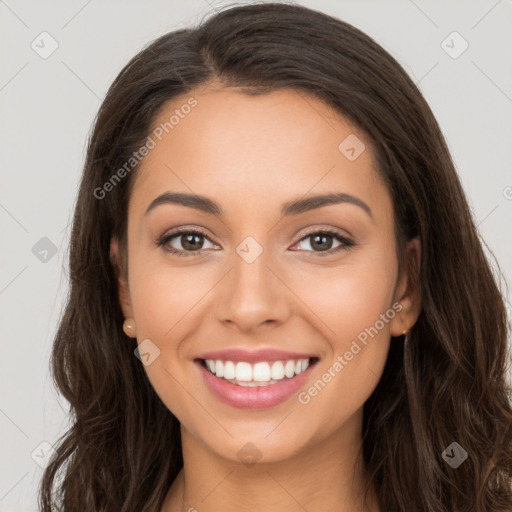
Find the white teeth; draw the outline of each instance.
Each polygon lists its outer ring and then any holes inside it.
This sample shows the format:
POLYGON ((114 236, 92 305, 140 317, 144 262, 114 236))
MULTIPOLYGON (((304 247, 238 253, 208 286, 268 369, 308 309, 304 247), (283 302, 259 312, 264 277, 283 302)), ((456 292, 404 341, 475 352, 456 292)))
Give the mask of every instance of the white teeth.
POLYGON ((271 380, 267 382, 257 382, 253 381, 249 382, 244 382, 233 380, 229 380, 230 383, 245 387, 264 387, 277 383, 278 381, 271 380))
POLYGON ((264 362, 259 362, 254 365, 253 370, 253 380, 259 382, 268 382, 271 378, 271 373, 270 368, 268 363, 264 362))
POLYGON ((236 374, 234 362, 228 361, 224 364, 223 375, 225 379, 235 379, 236 374))
MULTIPOLYGON (((237 362, 236 368, 235 379, 238 381, 248 382, 252 380, 252 369, 250 364, 246 362, 237 362)), ((220 362, 218 361, 215 363, 217 364, 220 362)))
POLYGON ((272 364, 271 373, 271 375, 272 379, 276 380, 280 380, 284 378, 284 367, 282 362, 278 361, 277 361, 272 364))
POLYGON ((215 372, 216 376, 221 377, 223 377, 223 365, 222 361, 218 360, 216 361, 215 362, 215 372))
POLYGON ((206 366, 210 372, 219 377, 239 385, 252 387, 273 384, 285 378, 290 379, 306 370, 310 363, 310 359, 306 359, 268 362, 258 362, 253 365, 247 362, 239 362, 216 360, 205 360, 206 366))
POLYGON ((290 360, 286 362, 285 369, 285 374, 287 378, 290 378, 294 376, 295 372, 295 364, 293 360, 290 360))

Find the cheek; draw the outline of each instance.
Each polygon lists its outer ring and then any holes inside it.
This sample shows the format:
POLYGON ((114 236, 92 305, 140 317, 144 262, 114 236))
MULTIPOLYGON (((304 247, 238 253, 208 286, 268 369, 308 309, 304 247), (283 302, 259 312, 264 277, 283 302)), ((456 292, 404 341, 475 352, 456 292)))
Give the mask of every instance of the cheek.
MULTIPOLYGON (((318 319, 313 323, 323 332, 333 351, 345 351, 345 347, 362 332, 373 325, 391 307, 396 276, 395 263, 391 253, 389 258, 384 256, 388 251, 382 250, 378 259, 370 250, 367 254, 353 254, 337 267, 325 268, 311 266, 298 274, 298 278, 290 274, 289 279, 293 279, 293 289, 296 294, 310 310, 311 322, 314 314, 318 319)), ((379 323, 379 328, 385 335, 389 335, 389 321, 383 326, 379 323)))
POLYGON ((181 266, 168 264, 164 257, 151 254, 147 258, 141 250, 140 254, 135 253, 131 261, 130 290, 137 327, 138 337, 143 336, 161 342, 175 338, 175 332, 180 330, 191 312, 201 304, 201 299, 205 297, 214 284, 214 277, 205 265, 197 265, 181 266))
POLYGON ((319 372, 324 379, 311 394, 312 398, 321 389, 323 397, 315 400, 320 408, 322 404, 343 403, 345 410, 354 410, 361 406, 376 386, 384 368, 390 344, 390 322, 397 314, 398 305, 393 306, 393 295, 397 272, 393 248, 388 249, 383 245, 373 251, 369 250, 358 258, 346 259, 346 263, 335 268, 301 273, 301 278, 296 280, 293 289, 308 307, 308 323, 313 324, 327 342, 324 346, 325 357, 319 372))
MULTIPOLYGON (((392 280, 378 271, 370 272, 353 268, 339 272, 337 276, 323 279, 317 278, 315 292, 306 293, 306 282, 301 293, 310 308, 321 320, 311 320, 322 333, 326 341, 326 357, 321 360, 314 379, 304 388, 300 390, 297 399, 302 412, 309 418, 322 418, 321 425, 316 427, 318 435, 327 436, 342 425, 361 408, 372 393, 380 380, 386 361, 390 343, 389 322, 397 313, 391 306, 393 285, 392 280)), ((307 422, 297 427, 301 432, 296 435, 305 435, 310 427, 307 422)))
POLYGON ((190 398, 187 384, 193 363, 186 358, 191 354, 186 354, 181 350, 193 336, 194 331, 201 321, 205 319, 203 302, 208 299, 208 292, 215 285, 215 280, 211 273, 202 269, 199 265, 181 266, 172 266, 166 263, 166 259, 134 249, 130 262, 130 290, 137 331, 138 344, 149 338, 159 349, 159 354, 150 365, 145 365, 144 369, 153 388, 164 404, 183 423, 189 425, 193 424, 193 419, 201 412, 190 398))

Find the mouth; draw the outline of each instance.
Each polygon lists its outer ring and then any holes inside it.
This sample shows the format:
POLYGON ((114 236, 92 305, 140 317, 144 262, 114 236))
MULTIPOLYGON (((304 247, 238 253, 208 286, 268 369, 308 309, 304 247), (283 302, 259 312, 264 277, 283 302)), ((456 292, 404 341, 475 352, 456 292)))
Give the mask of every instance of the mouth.
POLYGON ((252 363, 241 361, 231 361, 208 359, 196 359, 196 361, 206 370, 218 378, 221 378, 232 384, 247 387, 258 387, 272 385, 287 379, 292 379, 304 372, 311 366, 317 363, 319 357, 309 357, 311 358, 294 359, 271 361, 263 361, 252 363))
POLYGON ((313 369, 318 363, 319 357, 301 358, 254 362, 196 358, 194 361, 199 368, 203 378, 208 388, 220 401, 233 407, 254 409, 274 406, 286 400, 307 383, 313 369))

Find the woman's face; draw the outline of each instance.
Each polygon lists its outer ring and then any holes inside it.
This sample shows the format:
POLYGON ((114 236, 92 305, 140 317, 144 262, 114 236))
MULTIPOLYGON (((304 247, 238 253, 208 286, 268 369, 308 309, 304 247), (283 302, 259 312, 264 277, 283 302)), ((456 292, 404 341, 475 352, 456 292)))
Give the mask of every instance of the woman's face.
MULTIPOLYGON (((148 378, 162 401, 179 420, 184 430, 205 449, 233 462, 252 456, 264 462, 284 459, 342 432, 345 440, 355 440, 360 433, 362 407, 380 380, 392 336, 398 336, 415 322, 418 308, 411 295, 408 277, 398 272, 392 204, 389 193, 379 178, 369 140, 319 99, 287 90, 252 97, 235 89, 199 90, 168 103, 156 122, 130 198, 128 217, 128 287, 119 285, 124 316, 134 319, 148 378), (265 383, 269 370, 275 384, 243 386, 214 375, 204 367, 208 353, 231 349, 234 353, 209 355, 223 362, 209 364, 230 376, 265 383), (293 377, 299 359, 315 356, 306 371, 293 377), (162 194, 190 194, 184 205, 167 200, 162 194), (208 207, 198 207, 198 196, 208 198, 208 207), (166 132, 161 126, 175 115, 166 132), (330 200, 311 198, 332 195, 330 200)), ((118 250, 117 241, 112 242, 113 254, 118 250)), ((420 249, 412 242, 407 251, 420 249)))

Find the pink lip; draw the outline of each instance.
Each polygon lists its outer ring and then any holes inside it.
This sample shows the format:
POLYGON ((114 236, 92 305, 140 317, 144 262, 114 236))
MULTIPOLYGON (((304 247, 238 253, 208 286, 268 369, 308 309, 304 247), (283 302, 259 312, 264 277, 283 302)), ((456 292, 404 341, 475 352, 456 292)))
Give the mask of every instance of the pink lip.
POLYGON ((222 402, 236 408, 257 409, 275 406, 283 402, 298 391, 305 384, 311 373, 312 367, 316 366, 317 360, 311 363, 305 371, 291 378, 285 378, 280 382, 266 386, 256 387, 246 387, 233 384, 222 378, 217 377, 207 370, 199 360, 195 360, 198 366, 206 384, 212 393, 222 402))
POLYGON ((239 362, 241 361, 251 363, 255 363, 261 361, 283 361, 295 359, 309 359, 313 357, 318 357, 314 354, 303 354, 271 349, 266 349, 255 351, 249 351, 237 349, 229 349, 225 350, 213 351, 197 356, 197 359, 206 359, 239 362))

